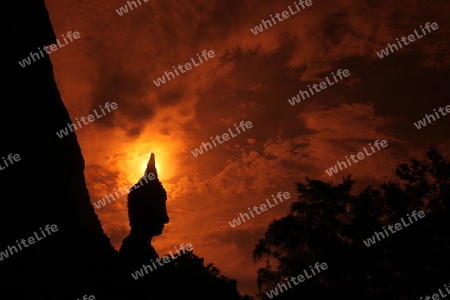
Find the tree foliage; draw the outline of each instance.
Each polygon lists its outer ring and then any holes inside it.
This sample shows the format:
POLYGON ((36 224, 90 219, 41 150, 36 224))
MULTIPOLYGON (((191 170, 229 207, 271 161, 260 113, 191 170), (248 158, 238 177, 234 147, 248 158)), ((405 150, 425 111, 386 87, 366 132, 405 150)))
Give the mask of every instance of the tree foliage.
POLYGON ((149 299, 155 299, 155 292, 163 299, 172 299, 180 296, 198 299, 239 300, 253 300, 249 295, 240 295, 237 289, 237 280, 229 278, 221 274, 220 270, 211 263, 204 265, 204 259, 199 257, 192 252, 186 252, 186 253, 172 261, 159 270, 156 270, 153 277, 148 278, 154 285, 159 287, 159 291, 151 291, 149 299))
POLYGON ((416 299, 420 296, 433 294, 450 279, 450 164, 435 148, 430 147, 424 160, 411 159, 408 163, 400 164, 395 171, 401 183, 384 183, 377 189, 368 187, 355 196, 351 193, 355 182, 349 176, 337 185, 307 178, 305 183, 296 183, 298 200, 292 203, 288 215, 271 223, 264 236, 255 247, 253 256, 256 261, 266 258, 266 266, 258 271, 258 285, 261 299, 268 299, 265 293, 275 287, 279 283, 285 283, 284 278, 296 277, 316 262, 327 262, 328 269, 279 295, 277 299, 311 299, 318 297, 345 296, 360 299, 416 299), (407 215, 414 211, 424 210, 426 216, 368 247, 362 242, 373 235, 375 231, 382 232, 384 226, 393 225, 404 218, 407 223, 407 215))

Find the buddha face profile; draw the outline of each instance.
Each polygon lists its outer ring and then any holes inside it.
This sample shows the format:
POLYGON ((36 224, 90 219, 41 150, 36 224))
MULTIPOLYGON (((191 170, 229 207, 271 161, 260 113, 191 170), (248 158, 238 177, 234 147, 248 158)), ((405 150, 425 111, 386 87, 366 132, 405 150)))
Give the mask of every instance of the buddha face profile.
POLYGON ((162 234, 164 227, 169 221, 169 219, 166 206, 166 200, 162 200, 155 201, 154 206, 152 209, 152 213, 149 217, 148 233, 152 236, 156 236, 162 234))

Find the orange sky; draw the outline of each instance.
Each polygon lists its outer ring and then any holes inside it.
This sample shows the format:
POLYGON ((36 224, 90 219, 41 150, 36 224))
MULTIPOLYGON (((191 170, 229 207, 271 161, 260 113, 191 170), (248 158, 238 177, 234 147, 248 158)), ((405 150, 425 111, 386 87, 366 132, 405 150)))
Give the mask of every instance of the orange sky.
MULTIPOLYGON (((315 1, 312 6, 255 36, 250 30, 271 14, 284 11, 294 1, 205 1, 150 1, 120 17, 115 10, 127 3, 122 0, 98 1, 49 0, 47 4, 57 38, 69 31, 80 31, 81 38, 51 54, 56 80, 72 119, 87 115, 100 105, 114 101, 119 109, 76 131, 86 163, 85 173, 92 203, 121 186, 134 184, 141 175, 151 152, 155 153, 160 177, 169 195, 168 210, 170 221, 161 236, 154 239, 154 246, 161 255, 181 244, 192 243, 195 253, 213 263, 227 276, 238 279, 241 293, 256 294, 256 266, 251 258, 253 249, 271 220, 288 214, 290 201, 296 198, 294 183, 307 177, 337 182, 349 172, 353 175, 359 187, 394 178, 393 167, 412 156, 422 156, 427 145, 435 144, 448 155, 450 117, 445 117, 418 131, 413 124, 436 108, 450 104, 448 86, 450 55, 448 18, 450 7, 449 1, 315 1), (389 146, 332 178, 323 171, 376 139, 387 140, 389 146), (291 200, 270 209, 235 229, 227 223, 251 206, 260 204, 277 191, 290 191, 291 200), (319 82, 336 69, 349 69, 351 76, 292 107, 287 101, 310 84, 319 82), (375 53, 397 38, 409 34, 427 22, 438 22, 439 29, 381 60, 375 53), (152 82, 175 65, 184 64, 203 50, 214 50, 215 57, 159 87, 152 82), (195 158, 190 151, 210 140, 210 136, 220 135, 242 120, 252 122, 253 128, 195 158)), ((117 249, 129 230, 125 196, 97 211, 104 229, 117 249)))

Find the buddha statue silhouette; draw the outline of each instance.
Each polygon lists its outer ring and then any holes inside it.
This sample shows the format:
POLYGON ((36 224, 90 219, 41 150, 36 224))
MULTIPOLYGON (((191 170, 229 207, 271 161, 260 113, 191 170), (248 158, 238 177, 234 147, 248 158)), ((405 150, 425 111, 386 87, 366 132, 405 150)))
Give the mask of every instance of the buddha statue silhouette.
POLYGON ((143 176, 130 190, 127 203, 129 220, 131 229, 130 233, 123 241, 119 252, 123 258, 130 262, 142 263, 158 257, 158 255, 151 244, 151 240, 154 236, 161 235, 165 224, 169 222, 166 206, 167 194, 158 178, 155 162, 155 156, 152 152, 147 167, 143 176))

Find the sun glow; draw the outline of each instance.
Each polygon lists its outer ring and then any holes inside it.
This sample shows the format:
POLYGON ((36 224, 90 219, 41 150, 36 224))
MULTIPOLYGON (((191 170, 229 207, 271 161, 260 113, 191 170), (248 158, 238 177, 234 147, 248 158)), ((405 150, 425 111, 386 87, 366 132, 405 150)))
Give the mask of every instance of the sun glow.
POLYGON ((121 150, 122 155, 118 158, 119 166, 118 166, 127 184, 136 184, 143 176, 152 152, 155 156, 155 163, 158 174, 158 177, 161 182, 165 183, 176 175, 176 162, 173 156, 174 148, 175 146, 170 143, 161 142, 157 143, 153 142, 136 142, 124 144, 121 150))
POLYGON ((135 164, 136 168, 132 172, 138 174, 139 178, 143 176, 150 158, 151 153, 155 153, 155 163, 158 174, 159 179, 162 180, 168 179, 171 175, 171 170, 167 166, 166 161, 170 161, 169 155, 162 152, 155 151, 149 150, 148 152, 140 151, 141 155, 137 155, 135 159, 135 164))
MULTIPOLYGON (((146 157, 142 159, 141 166, 141 171, 143 175, 145 171, 146 170, 149 158, 150 157, 146 157)), ((159 175, 160 172, 159 162, 155 161, 156 168, 158 172, 159 175)))

